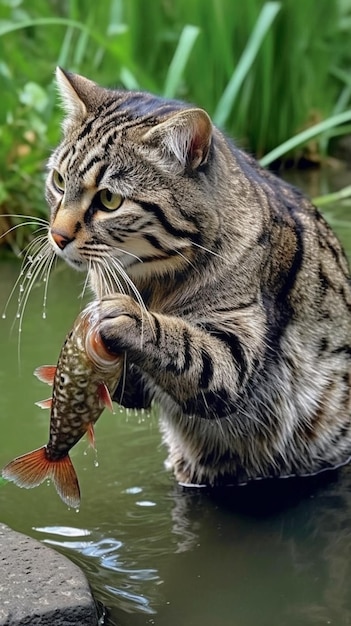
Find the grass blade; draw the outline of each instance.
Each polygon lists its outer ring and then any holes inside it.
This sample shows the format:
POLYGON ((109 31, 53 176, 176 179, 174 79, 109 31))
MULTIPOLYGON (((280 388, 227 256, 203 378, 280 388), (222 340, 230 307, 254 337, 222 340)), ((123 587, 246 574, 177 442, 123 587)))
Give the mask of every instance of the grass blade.
MULTIPOLYGON (((351 185, 349 185, 339 190, 339 191, 320 196, 313 198, 313 204, 319 207, 329 204, 334 203, 340 202, 342 200, 347 199, 351 197, 351 185)), ((347 222, 346 224, 350 227, 351 223, 347 222)))
POLYGON ((332 116, 325 120, 301 132, 284 142, 268 153, 260 160, 260 163, 264 168, 285 154, 302 144, 330 129, 343 123, 351 121, 351 110, 332 116))
POLYGON ((89 30, 80 22, 66 18, 55 17, 51 18, 47 18, 37 18, 25 20, 18 22, 6 22, 0 23, 0 36, 8 34, 18 30, 38 26, 57 25, 61 25, 76 28, 83 31, 89 30))
POLYGON ((183 29, 179 39, 178 45, 171 62, 167 73, 163 95, 168 98, 174 98, 175 96, 185 68, 195 42, 200 32, 198 27, 190 25, 186 25, 183 29))
POLYGON ((253 31, 242 54, 237 66, 232 76, 219 101, 213 117, 215 124, 223 127, 226 122, 242 84, 248 73, 254 61, 263 40, 270 27, 281 7, 280 2, 268 2, 264 4, 253 31))

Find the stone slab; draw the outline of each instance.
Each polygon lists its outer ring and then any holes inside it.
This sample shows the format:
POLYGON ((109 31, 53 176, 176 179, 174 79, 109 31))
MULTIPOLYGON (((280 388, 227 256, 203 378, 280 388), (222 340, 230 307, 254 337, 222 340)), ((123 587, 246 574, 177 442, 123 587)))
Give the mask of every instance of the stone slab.
POLYGON ((67 558, 36 540, 0 524, 0 626, 97 626, 98 618, 95 603, 85 576, 81 570, 67 558))

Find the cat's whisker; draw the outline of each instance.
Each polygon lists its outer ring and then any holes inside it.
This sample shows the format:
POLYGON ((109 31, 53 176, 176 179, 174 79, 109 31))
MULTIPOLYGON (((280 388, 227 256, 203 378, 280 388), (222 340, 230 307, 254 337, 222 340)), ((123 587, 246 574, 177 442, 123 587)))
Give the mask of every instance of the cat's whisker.
POLYGON ((94 274, 99 280, 99 284, 97 285, 98 295, 100 299, 105 295, 110 295, 116 292, 116 287, 122 293, 124 293, 124 288, 121 282, 114 272, 111 272, 107 259, 104 257, 99 257, 99 259, 95 259, 93 266, 94 274))
MULTIPOLYGON (((44 235, 38 235, 26 245, 22 251, 21 250, 20 256, 23 256, 22 269, 23 269, 27 262, 29 265, 33 263, 33 260, 37 253, 40 252, 40 248, 45 244, 49 245, 47 239, 47 234, 44 235)), ((38 232, 41 230, 39 228, 38 232)))
POLYGON ((99 265, 98 270, 100 278, 100 298, 102 298, 104 294, 108 294, 113 293, 113 288, 111 283, 111 279, 109 279, 109 274, 106 273, 105 268, 106 263, 104 261, 103 263, 99 265))
POLYGON ((124 249, 117 247, 114 246, 114 251, 116 251, 128 256, 129 256, 135 259, 141 263, 143 263, 143 261, 140 257, 135 254, 128 251, 124 249))
POLYGON ((212 255, 223 260, 223 261, 227 261, 229 260, 228 257, 222 256, 224 255, 219 254, 208 248, 192 241, 191 244, 193 246, 197 247, 206 252, 207 252, 212 255))
POLYGON ((121 379, 122 381, 119 399, 118 401, 120 405, 121 404, 123 403, 123 398, 126 384, 127 372, 127 359, 125 358, 123 358, 123 371, 121 379))
MULTIPOLYGON (((19 298, 16 316, 19 320, 19 325, 18 332, 21 333, 22 329, 23 318, 29 296, 35 283, 45 274, 46 282, 53 263, 55 258, 54 252, 46 239, 42 244, 33 260, 30 270, 24 275, 24 280, 28 280, 22 292, 22 297, 19 298)), ((47 284, 44 291, 44 299, 47 292, 47 284)), ((43 311, 46 317, 46 298, 45 301, 45 308, 43 311)))
POLYGON ((101 300, 103 296, 103 293, 108 290, 108 288, 104 272, 100 265, 95 263, 93 265, 95 276, 98 280, 96 287, 97 294, 99 299, 101 300))
POLYGON ((137 301, 144 312, 147 313, 147 309, 140 293, 133 281, 127 273, 118 259, 113 258, 112 261, 113 265, 131 291, 135 296, 137 301))
POLYGON ((43 274, 43 281, 45 282, 45 286, 44 290, 42 316, 45 320, 46 316, 47 296, 48 292, 49 279, 53 264, 57 259, 56 255, 52 254, 51 258, 49 257, 47 258, 47 262, 45 268, 45 277, 43 274))
POLYGON ((109 293, 115 293, 116 289, 116 284, 118 288, 118 289, 121 293, 125 294, 125 288, 122 282, 119 278, 118 274, 115 273, 110 271, 110 267, 107 261, 107 259, 104 259, 104 265, 106 269, 106 273, 104 277, 109 280, 109 289, 106 291, 109 293))
POLYGON ((33 264, 33 257, 29 254, 32 250, 35 244, 38 244, 38 240, 44 242, 44 238, 46 241, 46 236, 42 235, 29 243, 26 247, 21 254, 24 252, 26 253, 22 262, 19 274, 12 288, 5 304, 4 308, 2 312, 2 318, 6 319, 8 307, 18 286, 19 286, 19 294, 18 303, 19 305, 24 292, 25 288, 24 284, 26 273, 33 264))
MULTIPOLYGON (((15 286, 19 285, 19 292, 17 309, 12 327, 14 326, 16 320, 18 320, 18 360, 20 364, 21 338, 23 319, 30 294, 35 283, 41 278, 45 283, 42 315, 45 320, 46 316, 46 309, 48 285, 48 280, 53 263, 55 259, 55 255, 45 236, 41 236, 29 244, 24 261, 23 267, 17 280, 15 286), (35 255, 30 255, 29 251, 35 255)), ((10 295, 13 296, 14 288, 10 295)), ((6 315, 6 310, 2 316, 6 315)), ((6 307, 10 301, 8 300, 6 307)))
POLYGON ((113 259, 114 264, 117 270, 121 275, 123 279, 134 295, 140 307, 142 315, 141 340, 141 346, 143 345, 144 325, 144 317, 146 318, 149 324, 152 333, 155 338, 155 331, 153 325, 151 321, 151 316, 138 289, 119 261, 117 259, 113 259))
POLYGON ((124 285, 126 285, 134 295, 142 311, 142 325, 141 336, 143 341, 144 317, 147 317, 153 333, 154 333, 153 327, 150 320, 150 315, 148 312, 142 297, 139 291, 132 280, 127 273, 118 259, 114 258, 108 258, 101 256, 94 260, 93 268, 95 277, 99 279, 98 294, 100 298, 106 295, 111 295, 116 292, 116 287, 119 293, 126 293, 124 285))
POLYGON ((36 216, 35 217, 31 215, 13 214, 7 214, 1 213, 1 217, 17 218, 24 219, 40 224, 40 223, 44 225, 49 226, 49 222, 47 219, 36 216))
MULTIPOLYGON (((14 225, 8 229, 3 233, 0 235, 0 239, 4 237, 15 230, 21 227, 31 225, 35 225, 33 226, 39 225, 37 221, 33 221, 29 221, 25 223, 14 225)), ((41 227, 33 234, 36 234, 45 229, 47 230, 47 227, 43 225, 39 226, 41 227)))
POLYGON ((12 288, 5 304, 4 308, 2 312, 2 319, 6 319, 7 315, 7 311, 10 303, 15 292, 17 287, 21 281, 24 274, 23 270, 21 270, 12 288))
POLYGON ((190 259, 189 259, 178 250, 175 248, 173 248, 177 255, 184 259, 193 269, 196 273, 200 273, 200 272, 199 268, 196 267, 190 259))
POLYGON ((89 279, 91 272, 92 264, 92 260, 90 257, 88 260, 88 268, 85 280, 83 286, 80 296, 80 297, 82 301, 84 297, 89 283, 89 279))
MULTIPOLYGON (((101 259, 104 255, 104 253, 110 254, 111 250, 111 245, 99 243, 98 248, 94 243, 94 246, 86 244, 81 250, 87 251, 91 254, 97 254, 101 255, 101 259)), ((137 260, 138 262, 143 263, 143 259, 142 259, 137 255, 133 253, 122 248, 117 247, 113 244, 113 250, 122 254, 130 257, 137 260)))
POLYGON ((53 254, 48 243, 47 242, 46 237, 41 237, 40 241, 36 240, 35 245, 30 247, 29 250, 32 254, 27 254, 23 265, 21 274, 23 278, 22 282, 20 285, 20 292, 18 300, 18 313, 21 313, 22 306, 33 286, 46 264, 53 254))

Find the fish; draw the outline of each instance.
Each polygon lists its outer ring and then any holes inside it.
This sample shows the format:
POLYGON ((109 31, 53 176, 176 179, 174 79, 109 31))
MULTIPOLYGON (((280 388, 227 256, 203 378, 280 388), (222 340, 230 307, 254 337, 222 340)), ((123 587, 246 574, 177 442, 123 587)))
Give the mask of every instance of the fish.
POLYGON ((2 479, 14 482, 18 487, 31 488, 36 487, 48 479, 52 480, 59 496, 69 507, 78 508, 80 504, 80 490, 77 476, 69 454, 72 447, 87 433, 91 445, 95 447, 94 425, 106 406, 113 412, 112 398, 123 372, 124 355, 111 353, 103 342, 99 332, 99 301, 93 301, 86 306, 76 319, 62 346, 56 366, 45 365, 37 368, 34 373, 38 379, 53 386, 51 397, 36 404, 43 408, 50 408, 51 412, 50 418, 49 439, 47 445, 15 458, 2 469, 2 479))

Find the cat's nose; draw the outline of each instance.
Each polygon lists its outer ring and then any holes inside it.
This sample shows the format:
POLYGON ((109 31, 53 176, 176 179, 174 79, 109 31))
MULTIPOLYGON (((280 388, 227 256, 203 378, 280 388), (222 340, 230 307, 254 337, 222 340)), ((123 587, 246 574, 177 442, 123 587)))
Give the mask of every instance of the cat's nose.
POLYGON ((55 230, 51 229, 50 233, 52 238, 59 248, 62 250, 71 242, 73 241, 73 238, 68 237, 67 235, 57 230, 55 230))

